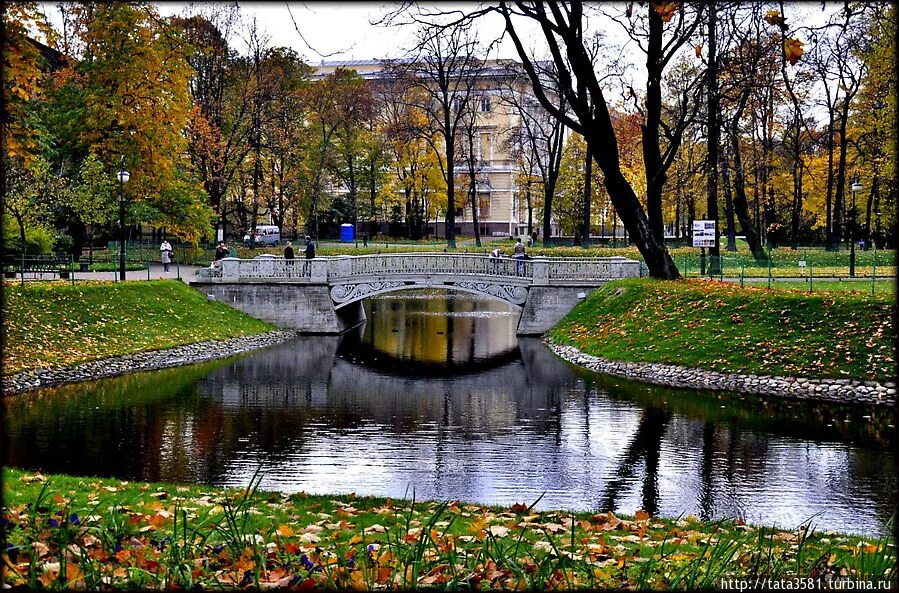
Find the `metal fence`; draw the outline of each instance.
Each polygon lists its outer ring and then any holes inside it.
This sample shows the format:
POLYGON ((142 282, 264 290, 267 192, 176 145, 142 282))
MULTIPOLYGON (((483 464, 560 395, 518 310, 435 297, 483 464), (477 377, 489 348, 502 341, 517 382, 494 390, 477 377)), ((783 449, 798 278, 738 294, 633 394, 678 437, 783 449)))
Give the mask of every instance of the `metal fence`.
MULTIPOLYGON (((793 250, 781 249, 775 254, 768 250, 768 259, 758 261, 748 255, 703 256, 699 253, 676 257, 675 261, 683 277, 701 277, 739 282, 741 286, 748 285, 774 287, 805 288, 814 292, 816 283, 821 287, 832 288, 834 282, 851 282, 853 287, 860 287, 859 282, 869 283, 872 293, 878 290, 878 281, 891 281, 897 277, 896 250, 860 250, 854 254, 847 251, 830 252, 819 249, 801 249, 793 250)), ((881 285, 882 290, 890 287, 881 285)))

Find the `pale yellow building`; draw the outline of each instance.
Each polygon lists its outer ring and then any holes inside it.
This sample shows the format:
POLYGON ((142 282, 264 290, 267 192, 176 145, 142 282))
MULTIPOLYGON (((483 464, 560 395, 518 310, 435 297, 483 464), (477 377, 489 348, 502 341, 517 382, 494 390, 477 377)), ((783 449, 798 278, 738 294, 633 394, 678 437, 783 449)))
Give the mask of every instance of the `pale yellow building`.
MULTIPOLYGON (((520 204, 517 182, 518 172, 511 144, 512 131, 520 126, 520 116, 508 102, 501 100, 501 94, 510 92, 525 93, 530 88, 514 60, 489 60, 484 64, 474 96, 478 117, 477 128, 477 157, 479 161, 478 184, 479 207, 478 220, 482 236, 503 237, 525 235, 527 231, 527 219, 526 204, 520 204)), ((340 68, 354 71, 367 80, 385 80, 385 62, 381 60, 349 60, 345 61, 324 61, 316 67, 316 77, 325 77, 340 68)), ((456 219, 457 234, 474 235, 471 207, 457 210, 456 219)), ((427 233, 444 237, 444 217, 436 222, 432 219, 428 224, 427 233)), ((457 180, 468 168, 457 163, 457 180)))

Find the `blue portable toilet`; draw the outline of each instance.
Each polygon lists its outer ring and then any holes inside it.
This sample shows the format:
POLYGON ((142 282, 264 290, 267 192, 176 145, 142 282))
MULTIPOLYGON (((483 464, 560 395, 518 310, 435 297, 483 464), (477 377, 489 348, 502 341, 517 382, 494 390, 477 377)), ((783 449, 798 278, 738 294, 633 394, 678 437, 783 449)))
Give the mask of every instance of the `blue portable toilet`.
POLYGON ((341 225, 340 232, 340 242, 354 242, 354 225, 347 223, 341 225))

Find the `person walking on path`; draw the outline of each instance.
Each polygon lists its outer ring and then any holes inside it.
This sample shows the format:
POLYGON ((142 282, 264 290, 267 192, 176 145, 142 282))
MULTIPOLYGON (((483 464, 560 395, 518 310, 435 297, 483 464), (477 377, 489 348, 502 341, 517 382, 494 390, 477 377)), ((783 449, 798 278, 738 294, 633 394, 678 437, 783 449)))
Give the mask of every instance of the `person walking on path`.
POLYGON ((172 260, 172 247, 170 243, 165 239, 164 239, 160 247, 161 257, 161 261, 163 265, 164 272, 169 272, 169 265, 172 260))
POLYGON ((220 241, 216 249, 213 263, 213 267, 222 259, 229 256, 230 252, 226 246, 224 241, 220 241))
POLYGON ((524 261, 526 257, 526 250, 524 245, 520 237, 519 237, 517 242, 514 248, 513 256, 516 261, 516 274, 520 276, 523 275, 525 266, 524 261))
POLYGON ((294 250, 292 246, 292 242, 288 241, 286 246, 284 249, 284 259, 290 261, 292 264, 292 260, 294 260, 294 250))
POLYGON ((315 258, 315 246, 310 237, 305 235, 306 246, 305 244, 305 257, 307 260, 315 258))

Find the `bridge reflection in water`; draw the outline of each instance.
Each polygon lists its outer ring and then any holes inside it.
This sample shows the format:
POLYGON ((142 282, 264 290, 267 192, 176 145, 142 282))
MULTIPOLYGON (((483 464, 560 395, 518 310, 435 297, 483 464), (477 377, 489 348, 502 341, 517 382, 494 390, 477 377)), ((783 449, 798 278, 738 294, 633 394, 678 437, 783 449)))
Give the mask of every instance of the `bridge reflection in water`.
POLYGON ((895 431, 876 429, 892 421, 880 411, 782 402, 656 388, 574 371, 535 339, 515 338, 499 307, 448 299, 449 316, 436 316, 432 299, 381 299, 369 305, 370 328, 354 335, 305 337, 238 359, 48 390, 7 402, 4 448, 7 465, 76 474, 242 486, 261 464, 264 474, 262 488, 315 493, 352 492, 397 497, 414 493, 418 499, 459 499, 490 503, 531 502, 545 492, 539 507, 632 512, 641 509, 670 516, 692 513, 702 518, 735 516, 793 527, 817 512, 816 527, 871 534, 885 532, 884 523, 893 511, 895 431), (416 362, 406 357, 411 342, 426 342, 435 348, 431 361, 416 362))

